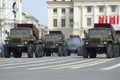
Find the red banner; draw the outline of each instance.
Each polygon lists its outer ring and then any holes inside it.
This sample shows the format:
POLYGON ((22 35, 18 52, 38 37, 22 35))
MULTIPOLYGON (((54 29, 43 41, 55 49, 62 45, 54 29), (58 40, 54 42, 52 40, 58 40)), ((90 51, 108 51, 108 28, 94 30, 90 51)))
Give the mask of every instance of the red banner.
POLYGON ((98 23, 107 23, 116 24, 120 24, 120 16, 116 15, 118 16, 98 16, 98 23))

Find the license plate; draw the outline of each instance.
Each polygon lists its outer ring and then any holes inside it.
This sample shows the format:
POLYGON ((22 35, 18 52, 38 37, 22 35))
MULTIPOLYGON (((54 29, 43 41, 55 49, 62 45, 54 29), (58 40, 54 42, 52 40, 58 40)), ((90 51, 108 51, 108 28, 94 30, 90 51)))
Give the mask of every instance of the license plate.
POLYGON ((18 45, 18 47, 22 47, 24 45, 18 45))
POLYGON ((103 47, 103 45, 97 45, 97 47, 103 47))

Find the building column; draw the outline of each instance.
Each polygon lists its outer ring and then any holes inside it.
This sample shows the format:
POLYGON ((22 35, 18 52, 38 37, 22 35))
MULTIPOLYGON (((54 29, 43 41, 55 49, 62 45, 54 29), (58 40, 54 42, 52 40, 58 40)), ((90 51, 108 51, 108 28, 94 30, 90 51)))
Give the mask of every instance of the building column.
POLYGON ((18 5, 18 11, 19 9, 18 14, 18 22, 21 23, 22 21, 22 0, 19 0, 18 5))
POLYGON ((120 5, 118 5, 118 13, 117 13, 119 17, 119 22, 118 22, 120 25, 120 5))
MULTIPOLYGON (((107 18, 107 22, 108 24, 110 20, 109 17, 110 15, 109 14, 110 12, 109 5, 105 5, 105 15, 107 18)), ((106 18, 104 21, 106 22, 106 18)))
POLYGON ((57 24, 59 25, 57 26, 59 30, 60 28, 61 30, 61 8, 58 8, 58 19, 57 17, 58 21, 57 24))
POLYGON ((53 12, 53 8, 48 7, 48 28, 49 30, 53 29, 53 16, 52 18, 53 12))
POLYGON ((81 6, 82 8, 82 28, 85 29, 87 28, 85 24, 86 24, 86 21, 85 12, 86 14, 85 10, 85 6, 81 6))
POLYGON ((66 28, 68 29, 70 25, 69 15, 70 11, 69 13, 69 8, 66 8, 66 28))
POLYGON ((88 30, 87 29, 86 22, 85 12, 86 14, 85 6, 81 6, 82 10, 82 20, 81 33, 81 38, 84 38, 84 31, 88 30))
POLYGON ((97 5, 94 5, 93 8, 93 22, 92 25, 93 23, 92 27, 93 26, 95 25, 93 24, 98 22, 97 11, 98 13, 97 5))
POLYGON ((79 25, 79 21, 78 23, 79 19, 79 11, 78 6, 74 6, 74 22, 73 33, 74 35, 78 35, 77 32, 79 28, 78 29, 79 25))

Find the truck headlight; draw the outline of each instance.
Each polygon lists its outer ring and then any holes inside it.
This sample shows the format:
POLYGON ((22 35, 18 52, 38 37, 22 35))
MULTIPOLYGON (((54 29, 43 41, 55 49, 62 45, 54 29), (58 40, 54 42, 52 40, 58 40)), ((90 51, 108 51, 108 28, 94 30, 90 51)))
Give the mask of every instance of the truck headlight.
POLYGON ((7 44, 9 44, 8 40, 6 43, 7 44))
POLYGON ((23 42, 26 44, 27 44, 27 42, 23 42))
POLYGON ((58 44, 54 44, 57 46, 58 46, 58 44))
POLYGON ((105 44, 107 44, 107 42, 102 42, 105 44))
POLYGON ((88 42, 85 42, 85 44, 88 44, 88 42))

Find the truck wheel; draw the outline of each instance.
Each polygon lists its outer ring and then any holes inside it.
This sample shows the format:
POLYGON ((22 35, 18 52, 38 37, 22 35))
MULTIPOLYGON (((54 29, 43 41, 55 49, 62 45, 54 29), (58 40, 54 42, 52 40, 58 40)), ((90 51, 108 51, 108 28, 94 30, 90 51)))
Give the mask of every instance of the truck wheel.
POLYGON ((63 52, 62 46, 59 46, 58 49, 58 55, 59 57, 62 56, 64 51, 63 52))
POLYGON ((83 52, 83 58, 88 58, 88 52, 86 48, 87 47, 83 47, 82 54, 83 52))
POLYGON ((33 58, 33 44, 29 44, 28 47, 27 51, 28 55, 28 58, 33 58))
POLYGON ((11 57, 9 49, 6 47, 4 49, 4 54, 5 58, 10 58, 11 57))
POLYGON ((63 51, 63 56, 68 56, 68 52, 66 47, 63 47, 64 53, 63 51))
POLYGON ((118 45, 114 45, 113 48, 113 58, 118 58, 119 56, 119 46, 118 45))
POLYGON ((42 45, 36 45, 35 48, 35 56, 38 57, 43 57, 43 49, 42 45))
POLYGON ((68 52, 68 56, 71 56, 71 52, 69 50, 68 52))
POLYGON ((77 56, 82 56, 82 48, 78 48, 77 51, 77 56))
POLYGON ((108 58, 112 58, 113 54, 111 53, 113 53, 112 44, 109 44, 107 48, 106 58, 107 57, 108 58))

